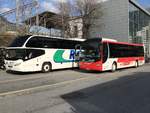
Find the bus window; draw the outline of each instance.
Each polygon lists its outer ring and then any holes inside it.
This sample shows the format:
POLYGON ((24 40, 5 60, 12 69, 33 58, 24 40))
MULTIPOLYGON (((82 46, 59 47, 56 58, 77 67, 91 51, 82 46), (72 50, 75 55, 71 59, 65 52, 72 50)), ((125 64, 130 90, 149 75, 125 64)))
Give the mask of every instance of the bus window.
POLYGON ((135 46, 131 45, 119 44, 109 44, 110 50, 110 57, 113 58, 129 57, 135 57, 144 56, 144 51, 143 46, 135 46))
POLYGON ((44 54, 45 54, 45 51, 43 50, 29 49, 30 50, 26 50, 26 58, 27 56, 26 60, 29 59, 27 60, 34 58, 35 58, 44 54))
POLYGON ((16 60, 20 59, 24 60, 25 55, 26 51, 25 53, 26 50, 24 49, 9 49, 7 50, 6 51, 6 58, 4 59, 9 60, 16 60))
POLYGON ((43 39, 39 37, 33 37, 27 42, 26 47, 31 47, 42 48, 43 46, 43 39))

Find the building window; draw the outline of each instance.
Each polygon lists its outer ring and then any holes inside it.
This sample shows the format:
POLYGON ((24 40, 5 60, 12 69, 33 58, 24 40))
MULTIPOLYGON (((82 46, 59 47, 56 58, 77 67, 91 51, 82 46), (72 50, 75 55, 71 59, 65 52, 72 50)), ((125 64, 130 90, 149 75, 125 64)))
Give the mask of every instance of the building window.
POLYGON ((76 26, 74 26, 74 37, 78 37, 78 27, 76 26))
POLYGON ((150 16, 143 11, 142 10, 131 3, 129 1, 129 37, 132 39, 130 39, 132 43, 144 43, 142 42, 147 39, 143 39, 145 38, 146 34, 144 34, 144 30, 148 29, 148 28, 150 21, 150 16))

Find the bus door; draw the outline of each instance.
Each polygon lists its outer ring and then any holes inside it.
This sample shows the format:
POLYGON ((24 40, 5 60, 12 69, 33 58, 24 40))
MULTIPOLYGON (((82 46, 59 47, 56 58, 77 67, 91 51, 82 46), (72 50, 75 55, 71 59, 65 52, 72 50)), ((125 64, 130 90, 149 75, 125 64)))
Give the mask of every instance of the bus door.
POLYGON ((98 71, 102 71, 102 67, 103 55, 103 50, 102 52, 103 48, 102 45, 100 45, 98 50, 99 50, 98 54, 99 52, 99 55, 95 57, 97 57, 96 60, 97 58, 96 62, 96 66, 100 67, 98 69, 98 71))
POLYGON ((111 62, 109 59, 109 46, 107 42, 104 42, 103 45, 102 54, 102 58, 103 70, 109 70, 109 69, 111 62))

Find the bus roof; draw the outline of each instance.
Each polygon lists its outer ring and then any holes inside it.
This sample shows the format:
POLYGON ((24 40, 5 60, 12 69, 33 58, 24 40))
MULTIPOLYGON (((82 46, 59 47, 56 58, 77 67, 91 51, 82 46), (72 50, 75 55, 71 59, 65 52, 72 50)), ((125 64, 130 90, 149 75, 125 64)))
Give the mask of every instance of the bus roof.
POLYGON ((102 41, 108 41, 113 42, 117 42, 117 40, 106 38, 102 38, 102 41))
POLYGON ((6 50, 17 49, 34 49, 41 50, 45 50, 47 48, 40 48, 28 47, 7 47, 6 50))
POLYGON ((144 44, 138 44, 134 43, 122 42, 111 42, 109 43, 120 44, 128 45, 135 46, 144 46, 144 44))
POLYGON ((101 41, 99 42, 103 41, 102 42, 104 41, 117 42, 117 40, 107 38, 101 37, 93 37, 95 38, 90 38, 86 40, 92 41, 96 40, 94 41, 101 41))
POLYGON ((103 41, 101 42, 107 42, 117 44, 122 44, 136 46, 144 46, 144 44, 139 44, 133 43, 123 42, 119 42, 116 40, 102 37, 98 37, 100 38, 92 38, 87 40, 92 41, 101 41, 99 42, 103 41))
POLYGON ((75 38, 69 38, 57 37, 51 36, 39 35, 31 35, 31 37, 34 37, 39 36, 45 38, 43 37, 50 38, 54 38, 59 39, 68 40, 81 41, 85 41, 85 39, 75 38))

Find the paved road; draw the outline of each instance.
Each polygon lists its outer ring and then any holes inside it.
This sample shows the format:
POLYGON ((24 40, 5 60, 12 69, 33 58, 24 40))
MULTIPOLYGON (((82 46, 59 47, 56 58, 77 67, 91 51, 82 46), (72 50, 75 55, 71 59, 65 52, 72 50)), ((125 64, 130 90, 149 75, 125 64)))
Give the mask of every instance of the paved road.
POLYGON ((87 75, 84 76, 79 74, 79 72, 70 70, 62 70, 60 71, 56 71, 49 73, 13 73, 13 74, 11 73, 1 72, 0 77, 0 94, 3 93, 14 91, 16 91, 30 88, 46 85, 54 84, 66 81, 78 79, 83 78, 89 76, 87 75))
POLYGON ((54 76, 56 73, 64 79, 64 76, 68 75, 75 76, 68 80, 78 79, 76 81, 68 82, 63 83, 65 84, 60 84, 56 87, 52 87, 48 90, 40 92, 32 93, 27 95, 2 97, 0 99, 0 113, 149 113, 150 111, 150 65, 146 65, 136 69, 134 68, 122 70, 112 73, 107 72, 101 73, 97 73, 78 71, 68 71, 70 70, 65 71, 53 72, 54 76), (84 80, 83 78, 84 75, 84 80))

